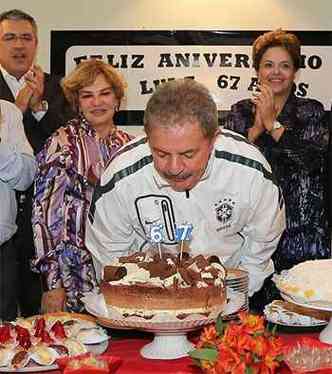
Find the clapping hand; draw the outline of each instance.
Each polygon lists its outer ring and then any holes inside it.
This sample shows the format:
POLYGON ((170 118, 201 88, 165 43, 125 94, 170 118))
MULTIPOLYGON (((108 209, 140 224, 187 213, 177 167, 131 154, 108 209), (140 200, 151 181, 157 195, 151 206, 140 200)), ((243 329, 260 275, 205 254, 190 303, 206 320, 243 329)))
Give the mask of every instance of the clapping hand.
POLYGON ((256 125, 256 120, 262 124, 267 132, 271 131, 273 124, 276 119, 277 115, 277 111, 275 107, 275 101, 273 92, 270 86, 261 82, 259 85, 260 92, 259 92, 253 96, 252 101, 255 105, 256 109, 256 114, 255 123, 256 125))
POLYGON ((21 111, 24 114, 28 108, 29 107, 31 98, 33 94, 33 90, 29 85, 25 84, 18 93, 17 98, 16 96, 15 104, 21 111))
POLYGON ((25 84, 18 93, 15 102, 16 105, 24 114, 28 108, 35 112, 41 110, 44 91, 44 73, 40 66, 34 65, 32 69, 25 74, 25 84))
POLYGON ((41 67, 37 65, 34 65, 33 69, 31 70, 31 74, 27 74, 26 77, 26 82, 28 86, 32 89, 32 95, 30 99, 29 106, 31 110, 35 112, 41 110, 42 103, 44 91, 44 73, 41 67))

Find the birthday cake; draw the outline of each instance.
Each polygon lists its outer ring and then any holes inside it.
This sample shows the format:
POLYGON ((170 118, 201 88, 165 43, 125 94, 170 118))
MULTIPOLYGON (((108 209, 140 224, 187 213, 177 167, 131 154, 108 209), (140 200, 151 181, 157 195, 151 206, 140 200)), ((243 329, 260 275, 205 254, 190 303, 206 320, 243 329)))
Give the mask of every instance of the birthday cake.
POLYGON ((332 260, 325 259, 323 260, 316 260, 306 261, 296 265, 289 270, 281 273, 281 275, 275 277, 276 284, 280 291, 292 297, 300 302, 309 303, 319 303, 330 304, 332 307, 332 260))
POLYGON ((226 292, 225 285, 226 271, 217 256, 206 257, 202 255, 192 257, 184 253, 182 259, 175 255, 162 252, 162 258, 157 254, 150 254, 138 252, 130 256, 118 258, 112 265, 104 267, 104 278, 100 286, 101 291, 104 296, 107 306, 115 309, 125 316, 135 316, 152 317, 158 313, 170 313, 177 316, 192 314, 196 313, 208 315, 211 311, 217 308, 222 309, 226 299, 226 292))

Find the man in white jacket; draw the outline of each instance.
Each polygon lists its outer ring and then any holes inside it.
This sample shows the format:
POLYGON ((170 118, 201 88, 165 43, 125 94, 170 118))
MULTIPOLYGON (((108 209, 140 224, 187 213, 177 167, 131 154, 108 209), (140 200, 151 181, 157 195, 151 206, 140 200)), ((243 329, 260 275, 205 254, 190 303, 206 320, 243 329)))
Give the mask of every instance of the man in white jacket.
POLYGON ((13 236, 17 229, 16 221, 17 211, 17 205, 15 191, 24 191, 32 184, 36 170, 36 165, 32 149, 26 138, 23 125, 23 116, 19 109, 13 104, 4 100, 0 100, 0 199, 1 203, 0 218, 0 320, 14 320, 17 316, 17 278, 18 274, 17 265, 17 253, 12 241, 13 236))
POLYGON ((98 273, 102 275, 102 268, 114 258, 134 251, 147 249, 154 245, 150 230, 157 224, 161 225, 162 248, 178 252, 179 245, 176 235, 176 227, 190 223, 193 227, 189 248, 192 254, 215 254, 222 258, 226 266, 239 267, 249 272, 249 296, 260 289, 266 277, 272 274, 274 269, 271 257, 285 227, 285 213, 282 195, 272 175, 270 166, 258 149, 242 136, 227 130, 219 130, 216 104, 206 88, 194 80, 185 79, 169 82, 161 86, 150 98, 144 115, 144 124, 147 137, 137 138, 123 147, 107 168, 95 192, 90 211, 86 237, 87 246, 94 256, 98 273))

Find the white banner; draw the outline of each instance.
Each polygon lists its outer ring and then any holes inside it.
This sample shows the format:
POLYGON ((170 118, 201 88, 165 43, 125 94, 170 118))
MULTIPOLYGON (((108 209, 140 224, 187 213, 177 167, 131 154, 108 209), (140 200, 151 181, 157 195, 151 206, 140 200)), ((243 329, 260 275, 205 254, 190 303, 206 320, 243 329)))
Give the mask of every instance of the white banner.
MULTIPOLYGON (((256 83, 256 75, 252 67, 251 46, 180 45, 155 45, 151 46, 131 45, 122 45, 88 46, 72 46, 66 51, 65 64, 66 74, 72 70, 80 61, 92 57, 101 59, 115 66, 123 75, 128 85, 126 99, 123 103, 121 110, 144 110, 148 99, 160 82, 172 79, 190 77, 206 85, 215 99, 219 110, 227 111, 233 103, 245 98, 250 97, 256 83)), ((332 46, 302 46, 302 61, 303 67, 299 70, 296 82, 297 86, 296 95, 303 97, 309 97, 314 98, 322 102, 327 111, 331 106, 331 97, 330 80, 332 76, 332 46)))

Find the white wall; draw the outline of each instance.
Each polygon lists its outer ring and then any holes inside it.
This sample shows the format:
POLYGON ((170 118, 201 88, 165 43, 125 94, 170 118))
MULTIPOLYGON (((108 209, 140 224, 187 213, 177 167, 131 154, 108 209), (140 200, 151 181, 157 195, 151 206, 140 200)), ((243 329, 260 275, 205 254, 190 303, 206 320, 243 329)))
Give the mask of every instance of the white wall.
POLYGON ((34 16, 39 25, 39 35, 40 43, 38 60, 45 70, 49 72, 50 60, 50 30, 90 29, 195 29, 246 30, 270 30, 280 27, 290 30, 332 30, 332 0, 195 0, 58 0, 54 1, 28 0, 1 0, 1 11, 18 8, 26 11, 34 16))

